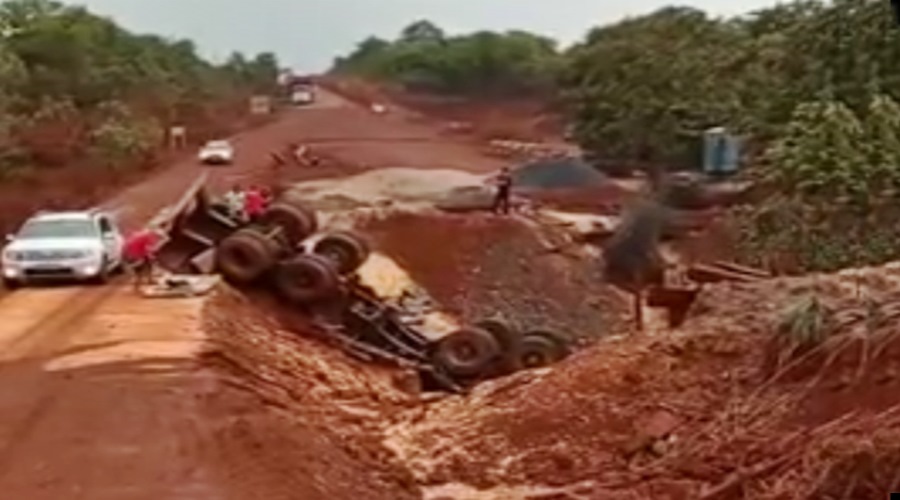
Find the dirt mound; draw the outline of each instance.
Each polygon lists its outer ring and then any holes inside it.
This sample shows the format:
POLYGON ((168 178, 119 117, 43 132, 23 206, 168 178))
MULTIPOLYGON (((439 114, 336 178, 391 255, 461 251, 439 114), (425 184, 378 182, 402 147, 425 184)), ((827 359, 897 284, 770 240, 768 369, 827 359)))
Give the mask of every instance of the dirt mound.
POLYGON ((351 177, 336 179, 309 181, 296 185, 293 190, 304 195, 315 207, 329 209, 328 200, 342 199, 352 201, 361 206, 383 204, 429 202, 441 199, 448 191, 458 188, 477 186, 483 183, 483 177, 469 173, 456 170, 424 170, 409 168, 391 168, 368 171, 351 177))
POLYGON ((518 168, 513 172, 514 186, 529 189, 552 189, 603 186, 607 181, 606 176, 585 163, 577 160, 565 159, 561 160, 546 160, 529 163, 518 168))
POLYGON ((490 498, 489 491, 521 492, 505 498, 533 498, 536 490, 561 498, 738 499, 875 498, 898 487, 896 438, 900 432, 900 383, 896 368, 900 353, 892 310, 900 310, 896 267, 800 280, 780 280, 752 285, 721 285, 708 290, 694 317, 679 331, 607 340, 542 373, 522 373, 503 381, 485 384, 470 398, 451 398, 401 420, 388 430, 386 442, 409 465, 428 492, 465 485, 485 491, 461 498, 490 498), (782 364, 772 365, 772 348, 782 337, 776 330, 786 304, 813 292, 839 313, 829 339, 782 364), (845 313, 863 307, 881 312, 867 316, 845 313))
POLYGON ((620 331, 627 305, 600 280, 600 265, 590 256, 561 256, 547 251, 559 242, 560 234, 517 219, 500 218, 487 215, 467 215, 396 214, 381 220, 371 222, 363 229, 372 235, 378 249, 395 260, 447 311, 467 322, 497 315, 510 319, 527 329, 549 328, 578 337, 596 337, 612 331, 620 331))
POLYGON ((354 362, 336 350, 317 341, 286 332, 265 302, 252 301, 225 289, 210 301, 205 312, 206 329, 212 337, 213 349, 205 358, 205 362, 228 376, 230 391, 219 393, 206 402, 210 420, 217 428, 219 450, 211 450, 222 464, 219 471, 232 498, 296 499, 301 498, 369 498, 390 500, 420 498, 420 493, 407 472, 379 442, 374 427, 389 414, 412 402, 413 398, 395 387, 396 372, 354 362))

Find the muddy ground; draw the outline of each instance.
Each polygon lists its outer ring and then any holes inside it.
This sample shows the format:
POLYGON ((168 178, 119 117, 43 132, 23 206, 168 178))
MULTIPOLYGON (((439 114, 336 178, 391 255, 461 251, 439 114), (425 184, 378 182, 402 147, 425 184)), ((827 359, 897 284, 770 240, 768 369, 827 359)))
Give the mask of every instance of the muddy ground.
MULTIPOLYGON (((628 331, 621 301, 594 278, 598 262, 590 252, 541 255, 559 235, 527 217, 502 218, 483 214, 454 215, 393 205, 346 218, 369 231, 378 251, 428 292, 442 308, 466 321, 499 313, 531 326, 549 327, 598 340, 556 366, 482 384, 469 396, 424 397, 403 370, 357 362, 323 339, 306 320, 260 296, 247 297, 223 285, 210 297, 150 301, 135 296, 127 286, 26 289, 0 298, 0 348, 0 487, 10 499, 337 499, 365 497, 380 499, 732 499, 881 498, 898 484, 900 422, 896 338, 900 282, 897 266, 834 275, 707 288, 686 324, 675 330, 653 328, 640 335, 628 331), (779 331, 784 307, 813 292, 827 303, 830 335, 822 345, 779 357, 796 337, 779 331)), ((498 165, 464 142, 454 142, 426 123, 406 121, 402 115, 378 116, 335 97, 333 101, 240 136, 238 166, 211 171, 215 190, 236 182, 284 182, 357 173, 368 168, 407 167, 488 173, 498 165), (275 172, 265 168, 267 152, 301 137, 334 161, 326 167, 275 172)), ((171 201, 201 167, 186 161, 123 193, 108 204, 132 227, 171 201)))

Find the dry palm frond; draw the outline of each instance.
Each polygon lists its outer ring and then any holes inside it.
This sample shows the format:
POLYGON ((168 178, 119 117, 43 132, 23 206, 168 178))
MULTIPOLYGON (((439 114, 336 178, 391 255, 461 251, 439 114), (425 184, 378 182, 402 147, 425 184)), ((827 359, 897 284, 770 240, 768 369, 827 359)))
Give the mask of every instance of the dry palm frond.
POLYGON ((831 328, 833 311, 817 296, 813 294, 809 294, 800 297, 786 308, 781 316, 778 327, 778 332, 786 337, 790 344, 800 348, 813 347, 822 343, 828 338, 831 328))

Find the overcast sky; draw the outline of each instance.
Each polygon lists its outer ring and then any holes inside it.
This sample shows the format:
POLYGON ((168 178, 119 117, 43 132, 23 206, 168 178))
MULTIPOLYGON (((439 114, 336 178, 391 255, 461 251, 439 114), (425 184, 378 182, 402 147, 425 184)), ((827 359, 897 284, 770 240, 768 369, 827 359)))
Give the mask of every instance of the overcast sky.
MULTIPOLYGON (((426 17, 451 33, 488 29, 496 30, 523 29, 547 35, 566 43, 577 41, 591 26, 612 22, 627 16, 649 12, 670 3, 660 0, 605 1, 601 0, 81 0, 68 3, 83 4, 96 13, 112 17, 128 29, 175 37, 193 39, 206 56, 219 59, 236 50, 252 53, 271 51, 277 54, 284 65, 303 71, 319 71, 327 68, 334 57, 345 53, 369 34, 390 38, 412 21, 426 17)), ((680 4, 694 6, 718 15, 739 14, 776 3, 772 0, 687 0, 680 4)))

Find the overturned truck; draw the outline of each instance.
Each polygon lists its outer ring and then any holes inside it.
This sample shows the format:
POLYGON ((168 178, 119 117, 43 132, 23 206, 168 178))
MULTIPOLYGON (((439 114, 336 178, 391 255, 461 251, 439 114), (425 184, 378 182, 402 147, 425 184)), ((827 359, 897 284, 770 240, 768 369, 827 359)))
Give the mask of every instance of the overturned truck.
POLYGON ((569 342, 555 333, 541 330, 522 332, 499 320, 485 320, 436 338, 420 330, 415 321, 399 307, 388 303, 359 279, 357 272, 373 251, 366 237, 351 231, 320 231, 317 214, 296 193, 289 190, 278 195, 261 217, 253 221, 243 221, 231 215, 226 206, 207 192, 204 175, 198 179, 165 216, 167 234, 158 251, 159 264, 171 272, 193 274, 220 273, 230 284, 243 289, 253 287, 271 291, 291 307, 301 308, 315 318, 324 331, 351 353, 364 359, 391 363, 417 369, 425 388, 461 392, 483 380, 509 374, 521 369, 544 366, 560 360, 569 354, 569 342))

